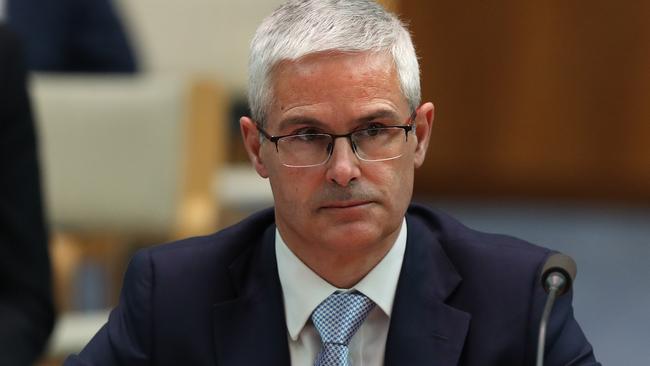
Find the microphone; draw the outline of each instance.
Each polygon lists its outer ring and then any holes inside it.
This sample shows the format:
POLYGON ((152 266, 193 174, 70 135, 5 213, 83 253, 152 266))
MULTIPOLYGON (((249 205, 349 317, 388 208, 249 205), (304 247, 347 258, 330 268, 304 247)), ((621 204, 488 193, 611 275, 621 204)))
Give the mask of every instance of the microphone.
POLYGON ((567 292, 571 287, 576 276, 577 270, 575 261, 570 256, 558 253, 549 257, 542 269, 541 280, 544 290, 549 294, 552 288, 554 288, 558 291, 557 296, 560 296, 567 292))
POLYGON ((571 257, 558 253, 550 256, 544 265, 541 272, 541 284, 548 296, 542 315, 540 322, 536 366, 543 366, 544 358, 544 353, 547 324, 556 298, 563 295, 568 292, 571 287, 577 273, 577 269, 575 261, 571 257))

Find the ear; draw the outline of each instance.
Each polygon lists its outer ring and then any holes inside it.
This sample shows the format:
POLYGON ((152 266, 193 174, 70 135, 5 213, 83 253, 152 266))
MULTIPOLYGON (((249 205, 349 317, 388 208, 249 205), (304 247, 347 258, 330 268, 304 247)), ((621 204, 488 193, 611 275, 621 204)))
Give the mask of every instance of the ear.
POLYGON ((250 160, 258 174, 263 178, 267 178, 268 174, 267 169, 261 158, 260 151, 262 146, 259 132, 254 121, 248 117, 240 117, 240 128, 243 140, 243 142, 250 160))
POLYGON ((423 104, 418 108, 416 118, 416 129, 415 133, 417 137, 417 144, 414 157, 415 168, 419 168, 424 162, 429 143, 434 117, 434 105, 430 102, 428 102, 423 104))

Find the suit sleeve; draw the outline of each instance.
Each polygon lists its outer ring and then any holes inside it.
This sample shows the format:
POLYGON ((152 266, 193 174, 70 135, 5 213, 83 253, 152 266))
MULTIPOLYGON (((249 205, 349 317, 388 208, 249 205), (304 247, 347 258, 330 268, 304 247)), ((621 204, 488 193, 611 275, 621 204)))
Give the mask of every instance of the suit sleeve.
POLYGON ((64 362, 64 366, 86 366, 149 365, 152 343, 152 315, 153 267, 149 251, 145 249, 135 254, 128 267, 125 277, 119 304, 111 313, 107 322, 79 354, 71 356, 64 362))
POLYGON ((43 215, 40 186, 35 131, 26 86, 26 73, 21 47, 16 37, 0 24, 0 365, 29 365, 38 357, 51 331, 54 320, 54 309, 52 304, 50 266, 47 249, 47 232, 43 215))
MULTIPOLYGON (((544 363, 547 366, 591 366, 600 365, 595 358, 592 347, 586 338, 574 316, 572 304, 573 291, 572 290, 557 299, 553 307, 547 328, 544 363)), ((535 365, 539 327, 541 317, 547 296, 541 285, 541 278, 537 276, 533 289, 533 299, 531 317, 531 321, 528 328, 530 332, 529 337, 527 364, 535 365)), ((539 273, 545 261, 537 268, 539 273)))

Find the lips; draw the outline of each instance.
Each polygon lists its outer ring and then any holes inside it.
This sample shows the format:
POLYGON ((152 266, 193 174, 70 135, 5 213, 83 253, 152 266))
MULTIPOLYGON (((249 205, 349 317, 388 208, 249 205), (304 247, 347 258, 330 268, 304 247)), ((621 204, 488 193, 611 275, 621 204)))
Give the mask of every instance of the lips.
POLYGON ((361 207, 367 205, 371 203, 371 201, 341 201, 339 202, 331 202, 321 206, 321 208, 328 209, 339 209, 354 208, 361 207))

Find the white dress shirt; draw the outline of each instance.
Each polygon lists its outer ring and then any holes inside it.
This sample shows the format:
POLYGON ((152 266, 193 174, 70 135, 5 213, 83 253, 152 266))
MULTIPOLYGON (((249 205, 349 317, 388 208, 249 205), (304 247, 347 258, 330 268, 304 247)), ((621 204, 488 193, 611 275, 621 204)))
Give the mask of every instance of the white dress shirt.
POLYGON ((326 282, 303 263, 287 246, 276 228, 275 247, 279 276, 282 288, 288 333, 288 339, 291 362, 291 366, 312 366, 321 346, 320 337, 311 320, 311 314, 322 301, 336 291, 359 291, 372 300, 376 305, 349 343, 350 357, 354 366, 383 366, 386 342, 395 293, 406 247, 407 229, 406 220, 403 220, 397 240, 383 259, 358 283, 352 289, 339 289, 326 282))

